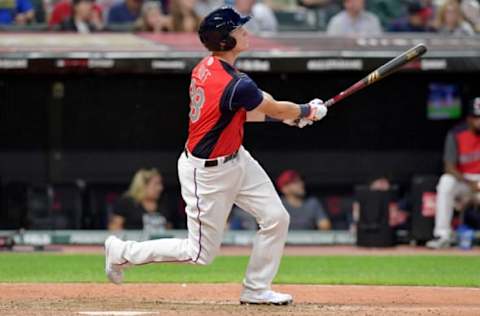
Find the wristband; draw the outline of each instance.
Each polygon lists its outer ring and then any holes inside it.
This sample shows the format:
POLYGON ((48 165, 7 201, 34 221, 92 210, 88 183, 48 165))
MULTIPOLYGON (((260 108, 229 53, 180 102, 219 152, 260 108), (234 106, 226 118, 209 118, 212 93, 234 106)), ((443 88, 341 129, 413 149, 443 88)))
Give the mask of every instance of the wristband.
POLYGON ((307 116, 309 116, 311 112, 311 108, 309 104, 299 104, 300 112, 299 118, 309 117, 307 116))

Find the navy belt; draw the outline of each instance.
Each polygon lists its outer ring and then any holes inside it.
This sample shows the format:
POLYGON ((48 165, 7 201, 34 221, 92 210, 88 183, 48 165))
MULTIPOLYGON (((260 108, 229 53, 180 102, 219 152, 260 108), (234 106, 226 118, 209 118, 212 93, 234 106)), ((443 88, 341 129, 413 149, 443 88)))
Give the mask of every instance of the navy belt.
MULTIPOLYGON (((213 167, 217 166, 221 163, 220 159, 210 159, 204 161, 204 167, 213 167)), ((223 163, 225 163, 236 158, 238 155, 238 150, 232 154, 224 158, 223 163)), ((187 149, 185 147, 184 151, 187 158, 189 157, 189 154, 187 149)))

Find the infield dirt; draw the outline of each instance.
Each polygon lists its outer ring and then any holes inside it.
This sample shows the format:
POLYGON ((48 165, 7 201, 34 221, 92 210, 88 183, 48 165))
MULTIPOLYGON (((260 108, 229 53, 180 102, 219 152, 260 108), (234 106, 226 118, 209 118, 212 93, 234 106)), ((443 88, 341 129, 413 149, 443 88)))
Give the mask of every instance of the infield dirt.
POLYGON ((0 284, 0 315, 77 315, 81 312, 104 311, 141 311, 150 312, 154 315, 199 315, 203 316, 216 315, 387 315, 480 315, 480 289, 472 288, 420 287, 374 286, 277 285, 274 289, 294 294, 295 304, 290 306, 242 306, 238 304, 238 298, 241 288, 239 284, 128 284, 120 286, 104 284, 9 284, 0 284))

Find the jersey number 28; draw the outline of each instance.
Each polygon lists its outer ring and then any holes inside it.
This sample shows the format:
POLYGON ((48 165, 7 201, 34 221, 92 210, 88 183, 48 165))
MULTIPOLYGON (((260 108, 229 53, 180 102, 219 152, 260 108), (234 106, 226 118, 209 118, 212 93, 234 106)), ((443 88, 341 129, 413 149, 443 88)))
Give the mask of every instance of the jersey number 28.
POLYGON ((190 86, 189 90, 190 100, 190 111, 189 116, 192 123, 194 123, 198 121, 200 117, 201 112, 201 108, 203 107, 205 100, 205 94, 203 88, 199 87, 196 86, 195 80, 192 80, 190 86))

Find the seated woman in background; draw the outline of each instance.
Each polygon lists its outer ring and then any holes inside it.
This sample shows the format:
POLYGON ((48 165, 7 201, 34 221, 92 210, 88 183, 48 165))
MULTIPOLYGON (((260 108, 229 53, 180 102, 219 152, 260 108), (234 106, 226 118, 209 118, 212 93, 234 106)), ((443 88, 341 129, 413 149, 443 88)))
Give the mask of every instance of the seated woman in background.
POLYGON ((98 31, 102 31, 103 25, 101 19, 97 11, 94 10, 94 0, 73 0, 72 14, 60 24, 60 30, 65 31, 83 33, 89 33, 98 31))
POLYGON ((172 26, 174 32, 197 32, 201 19, 195 11, 196 4, 196 0, 172 0, 170 7, 170 13, 172 17, 172 26))
POLYGON ((167 16, 162 13, 161 4, 155 1, 149 1, 143 4, 140 18, 136 21, 134 30, 137 32, 151 32, 156 33, 167 32, 172 29, 172 23, 171 18, 167 16))
POLYGON ((170 228, 170 224, 167 222, 168 210, 165 199, 161 199, 164 187, 161 175, 156 169, 141 169, 135 174, 128 190, 119 200, 114 208, 113 213, 109 222, 109 230, 135 229, 137 230, 142 229, 151 232, 162 230, 166 228, 170 228))
POLYGON ((438 9, 435 23, 435 27, 439 33, 449 34, 456 35, 474 35, 474 29, 469 23, 465 21, 461 8, 457 0, 448 0, 438 9))

